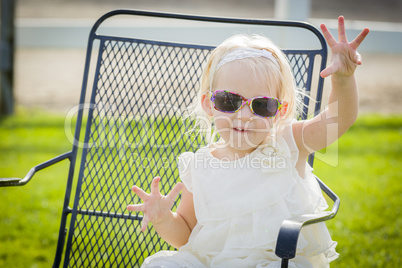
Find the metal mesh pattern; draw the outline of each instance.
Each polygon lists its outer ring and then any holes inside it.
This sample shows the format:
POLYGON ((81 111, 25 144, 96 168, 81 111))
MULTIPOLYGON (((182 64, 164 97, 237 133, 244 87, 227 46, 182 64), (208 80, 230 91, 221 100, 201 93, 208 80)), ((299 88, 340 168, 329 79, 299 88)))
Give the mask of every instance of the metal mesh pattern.
POLYGON ((151 46, 137 43, 106 41, 101 56, 101 64, 99 70, 93 115, 89 139, 89 143, 94 145, 88 152, 86 166, 82 188, 82 197, 79 202, 79 209, 108 211, 125 213, 126 197, 119 199, 114 196, 116 192, 123 192, 135 182, 147 189, 149 180, 154 176, 159 175, 163 178, 175 181, 177 176, 170 171, 175 169, 175 157, 178 152, 192 150, 200 145, 183 142, 187 130, 181 119, 184 110, 196 97, 196 88, 202 69, 202 64, 210 52, 206 50, 196 49, 185 49, 155 45, 151 46), (159 158, 159 162, 154 161, 159 158))
MULTIPOLYGON (((101 42, 92 98, 93 106, 90 112, 87 125, 86 141, 89 146, 83 153, 84 168, 81 172, 78 204, 75 208, 77 216, 72 218, 74 229, 69 232, 71 248, 65 263, 69 267, 135 267, 140 265, 145 257, 162 249, 172 249, 151 229, 143 233, 140 232, 140 215, 128 214, 126 205, 142 202, 139 198, 130 192, 131 186, 136 185, 149 192, 152 177, 161 176, 161 193, 166 194, 179 179, 176 162, 177 155, 185 151, 194 151, 201 146, 202 142, 200 138, 188 133, 191 124, 185 124, 181 116, 188 105, 195 100, 203 65, 210 52, 210 48, 194 47, 187 46, 183 47, 158 43, 147 44, 137 40, 120 40, 103 38, 101 42)), ((288 55, 299 86, 307 88, 308 55, 288 55)))
POLYGON ((307 91, 310 91, 310 86, 308 83, 308 71, 310 62, 309 55, 305 54, 306 55, 294 54, 288 53, 287 56, 291 66, 295 79, 296 86, 299 88, 304 89, 307 91))

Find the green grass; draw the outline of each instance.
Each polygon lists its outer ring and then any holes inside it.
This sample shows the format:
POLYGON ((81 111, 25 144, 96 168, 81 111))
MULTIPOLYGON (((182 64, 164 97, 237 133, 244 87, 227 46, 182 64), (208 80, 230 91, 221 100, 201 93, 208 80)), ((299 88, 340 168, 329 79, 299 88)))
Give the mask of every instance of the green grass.
POLYGON ((316 172, 339 196, 341 200, 340 212, 335 219, 327 223, 335 241, 339 242, 338 249, 341 258, 335 262, 333 267, 400 267, 401 263, 402 247, 401 233, 402 225, 401 209, 402 193, 401 175, 402 159, 402 116, 392 116, 366 115, 359 118, 357 122, 339 141, 339 148, 338 152, 339 160, 338 166, 334 167, 329 166, 322 162, 316 161, 315 168, 316 172))
MULTIPOLYGON (((338 142, 327 150, 325 155, 315 162, 315 173, 342 198, 340 211, 336 218, 327 223, 334 240, 339 242, 337 249, 340 254, 340 259, 332 263, 331 267, 399 267, 402 244, 400 232, 402 225, 400 206, 402 199, 402 187, 399 181, 402 162, 402 116, 365 115, 360 117, 355 125, 338 142)), ((39 172, 27 186, 0 188, 0 267, 50 267, 53 261, 55 251, 67 176, 68 160, 39 172)), ((70 150, 71 146, 64 131, 64 116, 50 115, 44 112, 20 110, 15 117, 0 118, 0 177, 24 177, 31 167, 70 150)))
MULTIPOLYGON (((55 246, 57 241, 58 225, 61 215, 60 209, 63 203, 64 188, 67 177, 68 163, 64 162, 41 172, 39 176, 35 176, 32 182, 23 187, 0 188, 0 267, 49 267, 55 251, 55 246)), ((24 177, 33 166, 72 149, 66 138, 63 131, 64 125, 63 117, 47 115, 43 113, 33 113, 21 112, 16 116, 0 120, 0 161, 1 177, 24 177)))

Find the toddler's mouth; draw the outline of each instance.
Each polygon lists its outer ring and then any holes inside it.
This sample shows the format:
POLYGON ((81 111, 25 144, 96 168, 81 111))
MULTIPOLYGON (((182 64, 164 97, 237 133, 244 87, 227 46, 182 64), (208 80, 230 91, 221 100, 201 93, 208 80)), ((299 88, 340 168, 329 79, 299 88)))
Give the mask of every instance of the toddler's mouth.
POLYGON ((246 132, 247 130, 247 129, 239 127, 234 127, 233 129, 238 132, 246 132))

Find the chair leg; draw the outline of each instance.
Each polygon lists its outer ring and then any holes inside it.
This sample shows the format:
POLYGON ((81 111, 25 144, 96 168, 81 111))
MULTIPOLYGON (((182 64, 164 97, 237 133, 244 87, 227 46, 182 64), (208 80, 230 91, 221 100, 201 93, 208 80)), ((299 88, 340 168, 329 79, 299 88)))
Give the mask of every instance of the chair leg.
POLYGON ((282 259, 281 266, 281 268, 288 268, 288 261, 290 260, 286 259, 282 259))

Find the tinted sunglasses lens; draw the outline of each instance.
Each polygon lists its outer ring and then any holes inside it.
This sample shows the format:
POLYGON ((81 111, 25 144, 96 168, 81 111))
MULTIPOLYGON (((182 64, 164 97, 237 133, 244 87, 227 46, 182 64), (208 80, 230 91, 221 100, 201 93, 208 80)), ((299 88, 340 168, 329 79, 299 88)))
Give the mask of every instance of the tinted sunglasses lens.
POLYGON ((243 100, 241 96, 229 92, 219 91, 221 92, 216 92, 215 99, 215 108, 221 111, 228 112, 234 112, 240 108, 242 104, 243 100))
POLYGON ((252 109, 254 113, 260 116, 265 117, 271 117, 275 116, 278 110, 278 102, 276 99, 266 98, 257 98, 252 101, 252 109))

